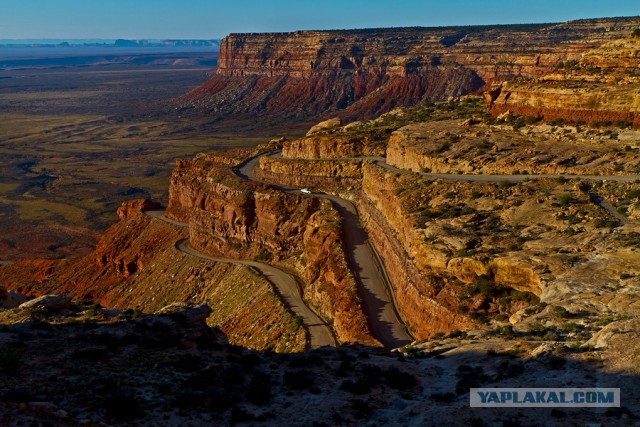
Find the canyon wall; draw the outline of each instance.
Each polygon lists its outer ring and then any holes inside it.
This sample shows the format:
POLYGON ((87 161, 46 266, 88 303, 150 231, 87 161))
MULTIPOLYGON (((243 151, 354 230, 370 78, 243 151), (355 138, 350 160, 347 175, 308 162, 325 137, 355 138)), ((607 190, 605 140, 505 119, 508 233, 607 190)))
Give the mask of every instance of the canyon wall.
POLYGON ((307 187, 336 192, 351 191, 360 188, 362 179, 362 162, 357 160, 321 160, 310 162, 306 160, 262 157, 257 172, 259 177, 265 181, 278 183, 282 185, 296 187, 307 187))
MULTIPOLYGON (((262 177, 283 185, 305 185, 348 196, 356 201, 359 213, 375 247, 383 259, 391 281, 401 314, 419 340, 440 332, 447 332, 471 327, 474 323, 458 310, 461 304, 460 296, 464 289, 460 284, 473 284, 481 274, 491 277, 495 284, 530 293, 540 295, 542 289, 541 280, 530 265, 524 260, 514 256, 500 256, 481 261, 474 258, 454 255, 447 246, 433 244, 429 242, 424 230, 416 226, 415 217, 406 205, 406 197, 400 196, 408 183, 397 178, 397 173, 388 171, 371 162, 342 161, 272 158, 263 158, 260 164, 262 177), (349 191, 342 184, 344 179, 355 182, 360 181, 359 185, 354 184, 349 191)), ((451 190, 448 185, 440 186, 434 183, 429 191, 435 198, 451 190)), ((403 174, 410 180, 413 174, 403 174)))
POLYGON ((340 340, 346 342, 375 343, 369 332, 354 279, 348 269, 342 242, 341 219, 330 203, 322 199, 276 191, 267 186, 243 180, 235 176, 227 164, 222 164, 207 155, 192 160, 178 162, 170 181, 170 201, 166 216, 189 223, 190 242, 195 249, 211 255, 231 258, 263 260, 297 270, 303 281, 304 296, 333 326, 340 340))
POLYGON ((577 21, 560 24, 428 28, 403 28, 336 31, 301 31, 290 33, 232 34, 222 40, 218 68, 213 78, 178 101, 183 108, 193 107, 221 114, 265 114, 271 118, 306 117, 337 111, 344 117, 370 117, 397 107, 432 101, 439 101, 473 92, 494 81, 515 77, 537 77, 549 72, 560 62, 579 58, 582 52, 599 46, 608 41, 628 35, 638 26, 638 18, 618 18, 577 21))
POLYGON ((548 120, 560 119, 578 122, 624 122, 640 126, 640 37, 628 35, 622 38, 605 43, 594 49, 587 50, 575 61, 559 64, 557 68, 541 77, 533 80, 514 82, 504 82, 486 93, 490 113, 496 116, 508 112, 520 115, 538 117, 548 120))
POLYGON ((594 83, 568 86, 566 82, 548 82, 514 83, 506 82, 489 98, 490 102, 489 112, 495 116, 508 112, 524 116, 538 117, 548 121, 559 119, 577 122, 593 123, 610 122, 627 122, 636 125, 640 125, 640 84, 626 85, 611 85, 594 83))
POLYGON ((210 326, 217 327, 226 335, 230 343, 262 350, 269 348, 282 352, 303 351, 306 346, 306 333, 276 295, 270 283, 247 267, 225 263, 208 262, 177 251, 174 246, 176 241, 188 237, 187 230, 141 214, 140 208, 152 206, 145 201, 124 203, 120 210, 121 221, 113 225, 102 235, 94 252, 73 263, 36 261, 31 261, 31 268, 40 274, 32 274, 29 282, 21 275, 27 267, 27 260, 20 265, 4 267, 0 273, 0 284, 35 296, 51 294, 66 294, 76 300, 92 300, 108 308, 125 309, 139 309, 145 312, 154 312, 174 302, 206 303, 214 310, 207 321, 210 326))

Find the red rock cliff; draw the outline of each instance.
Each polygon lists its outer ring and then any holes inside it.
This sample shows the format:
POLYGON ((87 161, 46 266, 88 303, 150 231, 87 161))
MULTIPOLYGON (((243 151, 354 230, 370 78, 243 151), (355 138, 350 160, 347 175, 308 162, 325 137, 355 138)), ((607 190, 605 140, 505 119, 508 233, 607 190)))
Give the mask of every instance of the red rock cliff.
POLYGON ((539 76, 554 68, 558 62, 577 58, 584 51, 632 31, 639 24, 635 18, 620 18, 569 22, 565 24, 427 28, 406 28, 339 31, 302 31, 290 33, 231 34, 222 41, 217 74, 202 86, 181 99, 182 106, 202 108, 219 114, 232 113, 263 113, 275 118, 305 117, 342 109, 344 117, 370 117, 398 106, 412 105, 420 102, 444 100, 474 91, 492 81, 517 76, 539 76))
POLYGON ((245 181, 235 176, 227 165, 217 162, 213 156, 202 156, 190 161, 180 161, 173 173, 170 185, 170 200, 167 216, 189 223, 191 245, 198 250, 215 256, 267 260, 278 265, 297 270, 302 281, 305 299, 331 322, 340 340, 350 342, 375 343, 369 332, 354 279, 347 266, 342 240, 340 216, 330 203, 322 199, 280 192, 263 185, 245 181))

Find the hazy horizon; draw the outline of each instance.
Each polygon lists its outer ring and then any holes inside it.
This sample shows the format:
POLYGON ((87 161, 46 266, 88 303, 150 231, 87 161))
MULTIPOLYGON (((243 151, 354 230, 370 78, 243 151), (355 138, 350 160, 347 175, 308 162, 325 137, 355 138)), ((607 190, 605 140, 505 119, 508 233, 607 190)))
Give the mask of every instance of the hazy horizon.
POLYGON ((479 8, 476 0, 458 0, 455 4, 429 0, 409 0, 392 4, 384 0, 352 1, 327 0, 321 4, 284 0, 267 3, 254 0, 248 0, 241 4, 218 1, 193 0, 185 4, 170 0, 113 0, 107 4, 88 2, 81 0, 53 1, 23 0, 19 2, 0 0, 3 12, 0 18, 0 39, 9 40, 35 39, 80 40, 148 39, 159 40, 173 39, 204 40, 219 39, 230 33, 259 32, 283 32, 303 30, 358 29, 367 28, 490 25, 562 22, 570 20, 621 16, 636 16, 640 13, 636 0, 614 0, 607 2, 592 0, 558 2, 554 0, 540 0, 534 4, 513 2, 509 0, 486 0, 479 8))

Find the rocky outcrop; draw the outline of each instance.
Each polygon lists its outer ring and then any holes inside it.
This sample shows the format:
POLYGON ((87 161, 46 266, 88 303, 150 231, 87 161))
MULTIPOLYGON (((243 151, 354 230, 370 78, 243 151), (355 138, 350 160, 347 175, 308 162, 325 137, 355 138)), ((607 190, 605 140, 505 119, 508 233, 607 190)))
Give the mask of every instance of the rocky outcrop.
POLYGON ((126 220, 140 213, 147 211, 159 209, 161 208, 161 204, 147 199, 139 199, 125 202, 118 208, 117 213, 121 220, 126 220))
POLYGON ((370 117, 397 107, 457 97, 477 90, 490 82, 516 76, 533 77, 543 75, 555 67, 557 63, 578 58, 581 52, 628 34, 639 26, 637 18, 578 21, 560 24, 471 27, 411 28, 334 31, 300 31, 291 33, 231 34, 222 41, 217 71, 215 77, 178 101, 184 107, 195 107, 219 114, 265 114, 271 118, 305 117, 339 111, 342 117, 370 117))
POLYGON ((533 82, 531 83, 503 83, 495 97, 490 99, 489 112, 496 116, 507 112, 523 116, 538 117, 548 121, 559 119, 577 122, 593 123, 610 122, 627 122, 640 126, 640 84, 630 84, 621 86, 602 83, 576 84, 568 84, 564 82, 533 82))
POLYGON ((307 133, 307 137, 313 135, 317 133, 329 131, 339 129, 342 125, 342 120, 338 117, 337 117, 319 123, 311 128, 307 133))
MULTIPOLYGON (((390 231, 388 235, 396 236, 402 248, 406 252, 405 259, 409 259, 418 271, 442 274, 454 277, 461 281, 471 283, 480 275, 491 275, 496 284, 540 295, 541 291, 540 279, 529 264, 515 257, 496 257, 485 263, 475 259, 454 256, 442 247, 430 244, 425 237, 425 231, 417 227, 400 194, 403 183, 388 178, 391 173, 374 164, 369 164, 363 167, 363 193, 370 204, 378 210, 386 222, 386 227, 377 220, 371 230, 387 227, 390 231)), ((371 212, 371 216, 375 221, 375 214, 371 212)), ((437 193, 433 192, 431 196, 436 197, 437 193)))
POLYGON ((378 344, 369 333, 366 318, 363 314, 361 302, 354 277, 346 262, 342 237, 342 218, 329 202, 324 202, 323 209, 315 213, 310 217, 303 234, 304 280, 307 284, 304 289, 305 298, 316 306, 321 313, 325 313, 332 321, 332 326, 342 341, 355 342, 366 344, 378 344))
POLYGON ((330 135, 319 135, 309 136, 297 140, 285 142, 283 145, 282 157, 289 158, 316 159, 323 158, 345 158, 362 156, 365 142, 361 136, 357 135, 330 135))
POLYGON ((578 60, 559 64, 557 69, 535 80, 516 82, 504 82, 487 93, 490 113, 497 116, 508 112, 519 115, 538 117, 548 120, 560 119, 590 123, 607 122, 626 122, 640 126, 640 76, 637 71, 640 64, 640 37, 626 37, 606 43, 595 49, 586 51, 578 60))
MULTIPOLYGON (((94 252, 75 262, 48 263, 49 271, 34 270, 35 266, 46 262, 22 261, 3 268, 1 280, 8 288, 21 290, 29 295, 65 294, 77 300, 93 301, 107 307, 119 309, 137 309, 147 312, 154 312, 174 303, 206 303, 215 310, 208 319, 209 325, 220 328, 232 343, 255 349, 271 349, 285 352, 305 350, 305 331, 276 295, 269 282, 246 267, 222 263, 207 262, 177 251, 174 246, 177 241, 188 236, 188 230, 142 215, 134 215, 113 225, 102 236, 94 252)), ((30 301, 30 305, 50 305, 51 296, 43 299, 30 301)))
POLYGON ((520 174, 585 175, 635 175, 638 161, 635 151, 626 148, 636 137, 634 131, 613 131, 609 129, 595 129, 577 126, 555 126, 537 123, 525 126, 523 118, 509 117, 522 122, 522 128, 515 129, 507 125, 492 125, 478 124, 471 126, 463 126, 463 122, 452 120, 432 121, 407 125, 392 133, 387 147, 387 163, 398 168, 417 172, 514 175, 520 174))
POLYGON ((210 158, 201 157, 191 161, 179 162, 171 178, 170 199, 167 215, 189 223, 190 241, 192 246, 198 250, 211 255, 241 259, 252 258, 288 265, 299 262, 296 258, 301 256, 303 264, 299 269, 304 279, 303 288, 306 299, 321 312, 324 317, 331 321, 340 341, 373 343, 353 278, 348 271, 342 240, 339 216, 330 203, 321 199, 277 191, 266 186, 243 180, 235 176, 227 165, 217 163, 210 158))
POLYGON ((289 186, 318 188, 324 191, 333 190, 338 191, 352 191, 361 186, 362 170, 362 162, 355 160, 328 160, 308 161, 308 160, 262 157, 258 169, 258 176, 268 182, 274 182, 289 186))

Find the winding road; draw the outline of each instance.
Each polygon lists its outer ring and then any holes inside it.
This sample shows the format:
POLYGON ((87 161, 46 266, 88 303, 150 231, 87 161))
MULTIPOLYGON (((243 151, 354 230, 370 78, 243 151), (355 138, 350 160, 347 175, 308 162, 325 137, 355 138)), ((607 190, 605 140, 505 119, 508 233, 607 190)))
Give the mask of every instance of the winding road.
MULTIPOLYGON (((375 337, 387 347, 399 347, 410 343, 414 339, 401 319, 392 289, 382 261, 370 242, 367 234, 360 223, 355 206, 349 201, 332 195, 312 192, 310 195, 331 200, 344 219, 345 239, 350 265, 363 293, 365 310, 367 311, 371 329, 375 337)), ((531 175, 502 175, 446 174, 422 172, 411 172, 417 175, 433 179, 481 182, 522 182, 533 179, 549 178, 554 179, 560 178, 599 181, 631 182, 640 179, 640 175, 615 176, 593 175, 553 175, 549 174, 531 175)), ((236 170, 237 175, 245 179, 269 185, 279 191, 300 194, 300 188, 288 187, 260 180, 254 173, 262 156, 281 157, 281 151, 272 151, 255 156, 240 164, 236 170)), ((610 203, 597 194, 589 193, 590 200, 615 219, 622 226, 627 223, 627 219, 616 211, 610 203)), ((406 173, 407 171, 387 164, 384 157, 361 157, 357 158, 321 159, 309 159, 316 161, 354 160, 371 161, 385 169, 394 172, 406 173)))
MULTIPOLYGON (((339 160, 348 161, 371 161, 384 169, 392 172, 403 173, 409 172, 416 175, 432 179, 439 179, 453 181, 486 182, 486 183, 499 182, 524 182, 529 180, 546 178, 549 179, 579 179, 589 181, 609 181, 622 183, 640 181, 640 175, 576 175, 530 174, 509 175, 489 174, 484 175, 478 174, 464 174, 442 173, 418 172, 398 168, 387 163, 385 158, 381 157, 354 157, 352 158, 310 159, 297 159, 295 160, 327 161, 327 162, 339 160)), ((626 217, 620 214, 607 200, 595 193, 589 192, 588 194, 590 201, 596 205, 616 220, 620 226, 626 225, 628 221, 626 217)), ((282 158, 281 151, 265 154, 271 157, 278 158, 282 158)))
MULTIPOLYGON (((237 264, 252 267, 260 271, 265 278, 271 282, 287 308, 291 310, 295 315, 301 317, 309 335, 309 348, 314 349, 326 346, 336 346, 337 342, 330 327, 304 302, 300 286, 293 276, 273 266, 255 261, 213 257, 200 252, 191 247, 188 239, 181 239, 175 243, 175 247, 179 252, 208 261, 237 264)), ((188 224, 170 219, 164 216, 163 209, 143 212, 148 216, 179 227, 188 228, 188 224)))
MULTIPOLYGON (((327 199, 332 202, 344 219, 345 240, 349 264, 359 286, 363 300, 364 307, 368 315, 369 326, 375 338, 388 348, 396 348, 410 344, 414 340, 400 316, 397 307, 390 283, 381 260, 369 241, 367 233, 361 225, 355 205, 349 201, 335 196, 322 193, 310 193, 309 195, 327 199)), ((300 188, 287 187, 267 182, 257 178, 254 172, 261 158, 270 153, 264 153, 247 160, 238 166, 236 174, 245 179, 269 185, 274 189, 288 193, 300 194, 300 188)))

